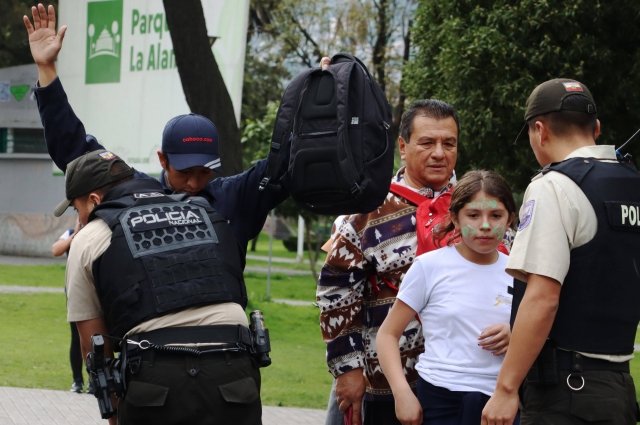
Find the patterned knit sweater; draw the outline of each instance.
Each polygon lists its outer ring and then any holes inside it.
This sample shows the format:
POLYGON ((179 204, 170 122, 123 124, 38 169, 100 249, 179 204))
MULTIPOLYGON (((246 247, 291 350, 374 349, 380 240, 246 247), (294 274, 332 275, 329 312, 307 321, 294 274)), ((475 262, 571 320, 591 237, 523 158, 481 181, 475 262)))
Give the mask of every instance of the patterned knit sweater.
MULTIPOLYGON (((317 302, 320 308, 320 324, 323 337, 327 345, 327 362, 330 371, 335 377, 355 368, 364 368, 367 381, 366 400, 391 399, 391 390, 380 366, 375 346, 377 332, 395 299, 396 290, 414 259, 416 250, 416 207, 401 197, 389 193, 381 206, 370 213, 347 216, 334 234, 334 240, 320 275, 317 288, 317 302)), ((414 367, 420 354, 424 351, 424 342, 419 321, 415 319, 409 323, 400 340, 400 351, 402 364, 409 383, 414 389, 418 376, 414 367)))

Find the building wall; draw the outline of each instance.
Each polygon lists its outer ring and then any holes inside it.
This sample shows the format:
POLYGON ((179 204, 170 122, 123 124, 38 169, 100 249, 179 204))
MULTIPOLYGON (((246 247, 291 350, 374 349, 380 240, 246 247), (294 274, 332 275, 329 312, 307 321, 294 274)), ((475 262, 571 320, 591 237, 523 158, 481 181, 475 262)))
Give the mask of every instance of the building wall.
POLYGON ((0 156, 0 254, 43 257, 51 256, 50 251, 51 244, 69 227, 73 227, 75 216, 71 211, 59 218, 53 216, 52 212, 55 207, 64 197, 64 176, 53 176, 53 163, 46 154, 34 155, 7 154, 0 156))

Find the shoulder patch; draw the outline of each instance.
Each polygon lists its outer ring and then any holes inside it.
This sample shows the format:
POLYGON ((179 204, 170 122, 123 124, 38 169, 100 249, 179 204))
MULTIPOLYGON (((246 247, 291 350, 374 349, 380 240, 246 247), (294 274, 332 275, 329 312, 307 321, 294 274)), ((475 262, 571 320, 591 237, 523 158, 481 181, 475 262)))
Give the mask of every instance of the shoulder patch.
POLYGON ((523 206, 521 210, 520 218, 520 222, 518 226, 518 231, 524 230, 531 222, 535 205, 535 200, 528 200, 523 206))

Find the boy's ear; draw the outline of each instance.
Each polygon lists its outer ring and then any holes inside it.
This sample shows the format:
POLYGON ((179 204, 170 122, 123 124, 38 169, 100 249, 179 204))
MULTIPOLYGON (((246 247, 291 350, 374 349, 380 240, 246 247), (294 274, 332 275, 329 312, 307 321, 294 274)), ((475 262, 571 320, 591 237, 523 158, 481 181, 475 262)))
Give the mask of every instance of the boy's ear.
POLYGON ((166 156, 161 150, 157 150, 157 153, 159 161, 161 166, 164 170, 168 171, 168 161, 166 156))
POLYGON ((97 205, 101 204, 102 196, 95 192, 91 192, 89 195, 88 200, 94 204, 97 205))

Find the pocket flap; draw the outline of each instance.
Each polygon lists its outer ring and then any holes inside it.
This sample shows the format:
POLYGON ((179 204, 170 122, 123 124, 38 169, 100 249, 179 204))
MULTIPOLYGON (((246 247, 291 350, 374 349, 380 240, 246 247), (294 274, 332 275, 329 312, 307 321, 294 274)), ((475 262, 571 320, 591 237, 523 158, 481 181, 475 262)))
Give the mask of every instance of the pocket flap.
POLYGON ((237 403, 246 404, 254 402, 259 399, 259 392, 254 379, 250 377, 246 377, 239 380, 235 381, 219 386, 219 389, 224 400, 230 403, 237 403))
POLYGON ((139 381, 133 381, 128 385, 126 396, 125 395, 126 402, 138 407, 159 407, 164 406, 169 391, 168 387, 158 385, 139 381))

